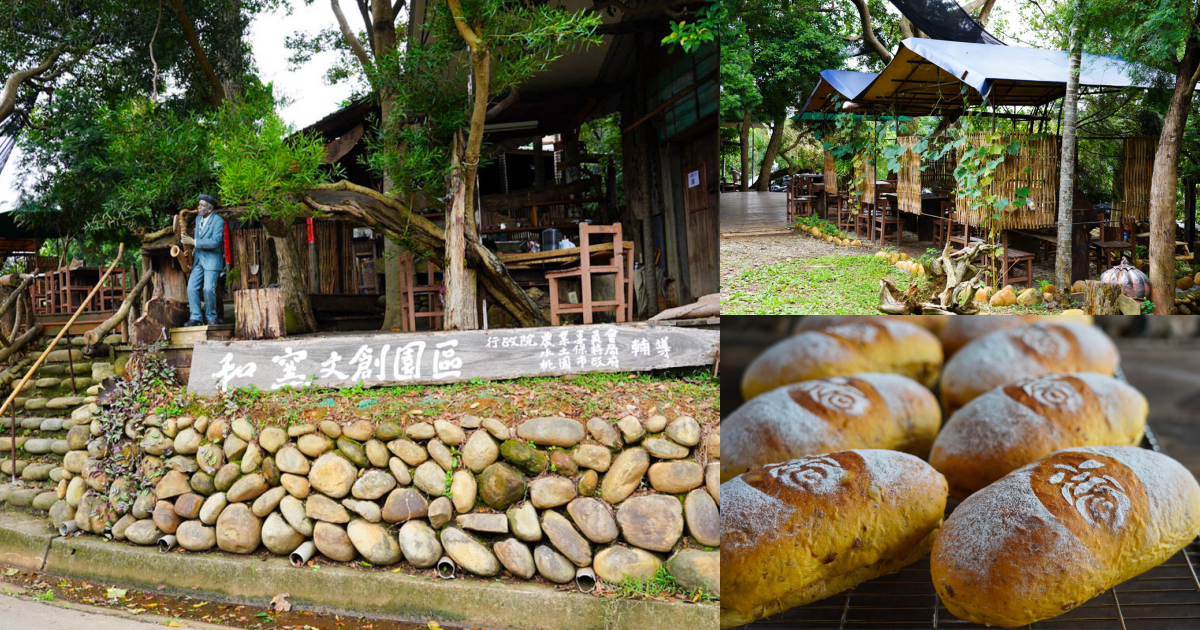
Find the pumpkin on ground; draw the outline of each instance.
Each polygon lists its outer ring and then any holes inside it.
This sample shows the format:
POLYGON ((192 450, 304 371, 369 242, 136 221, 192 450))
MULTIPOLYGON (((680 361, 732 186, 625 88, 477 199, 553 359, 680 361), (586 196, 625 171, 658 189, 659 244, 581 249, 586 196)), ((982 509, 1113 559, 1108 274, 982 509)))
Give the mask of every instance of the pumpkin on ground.
POLYGON ((1140 270, 1128 264, 1127 259, 1123 256, 1120 264, 1105 271, 1100 277, 1100 282, 1112 283, 1120 285, 1125 296, 1137 299, 1143 299, 1148 297, 1150 293, 1150 287, 1147 275, 1140 270))

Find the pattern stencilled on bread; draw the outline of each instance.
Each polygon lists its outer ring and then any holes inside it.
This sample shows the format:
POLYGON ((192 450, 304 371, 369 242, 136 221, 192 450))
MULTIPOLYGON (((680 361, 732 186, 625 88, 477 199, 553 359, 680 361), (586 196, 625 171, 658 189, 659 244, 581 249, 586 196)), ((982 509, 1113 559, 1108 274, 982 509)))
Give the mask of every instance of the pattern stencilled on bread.
POLYGON ((875 341, 879 334, 879 329, 884 325, 881 323, 846 323, 832 326, 822 329, 823 332, 829 335, 850 341, 861 343, 871 343, 875 341))
POLYGON ((1024 326, 1018 329, 1014 340, 1023 347, 1026 352, 1054 361, 1065 360, 1075 344, 1075 340, 1066 329, 1053 325, 1024 326))
POLYGON ((829 379, 806 381, 793 385, 789 390, 789 394, 793 400, 811 412, 827 419, 830 411, 848 415, 860 416, 871 407, 871 398, 865 393, 864 386, 869 387, 863 380, 843 377, 834 377, 829 379))
POLYGON ((769 465, 763 468, 773 479, 791 488, 819 494, 829 493, 837 489, 846 475, 846 471, 839 462, 827 456, 810 456, 778 464, 769 465))
POLYGON ((1117 529, 1124 525, 1131 503, 1124 487, 1115 478, 1094 469, 1104 468, 1104 464, 1090 458, 1076 468, 1068 464, 1055 464, 1054 468, 1060 470, 1048 479, 1051 485, 1062 484, 1061 496, 1091 525, 1102 524, 1117 529))
POLYGON ((1048 377, 1026 379, 1017 383, 1019 388, 1043 406, 1056 408, 1067 411, 1075 411, 1079 409, 1083 402, 1076 379, 1053 375, 1048 377))

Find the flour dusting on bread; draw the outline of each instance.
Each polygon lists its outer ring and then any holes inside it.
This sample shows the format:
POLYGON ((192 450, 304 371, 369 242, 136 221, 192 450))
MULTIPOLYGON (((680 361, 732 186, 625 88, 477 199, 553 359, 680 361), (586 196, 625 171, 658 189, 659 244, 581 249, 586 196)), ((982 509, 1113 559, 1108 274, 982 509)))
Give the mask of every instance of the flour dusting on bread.
POLYGON ((1083 405, 1083 399, 1073 385, 1060 375, 1046 375, 1048 376, 1031 378, 1019 381, 1015 384, 1037 401, 1045 406, 1067 411, 1076 411, 1083 405))
POLYGON ((929 474, 929 466, 921 459, 912 455, 896 451, 877 449, 862 449, 853 451, 861 457, 871 475, 873 483, 880 488, 888 488, 903 484, 906 480, 917 476, 929 474))
POLYGON ((827 408, 851 415, 862 415, 870 406, 870 400, 845 377, 835 377, 823 380, 804 381, 793 386, 792 392, 802 392, 806 394, 815 402, 827 408))
POLYGON ((827 494, 837 489, 845 476, 845 470, 839 462, 828 456, 810 456, 765 466, 763 470, 779 483, 794 489, 807 491, 816 494, 827 494))
POLYGON ((795 511, 795 507, 761 491, 747 483, 740 476, 720 485, 722 504, 722 549, 727 552, 768 543, 774 540, 787 529, 786 525, 795 511))

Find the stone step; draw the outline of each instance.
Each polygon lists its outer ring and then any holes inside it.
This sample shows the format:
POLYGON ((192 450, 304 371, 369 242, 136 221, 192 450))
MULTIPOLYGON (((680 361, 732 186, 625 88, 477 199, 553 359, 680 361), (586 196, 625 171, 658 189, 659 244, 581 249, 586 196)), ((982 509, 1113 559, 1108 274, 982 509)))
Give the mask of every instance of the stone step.
POLYGON ((31 508, 42 511, 47 511, 58 499, 57 494, 53 489, 35 484, 25 484, 18 486, 7 484, 0 484, 0 505, 18 508, 31 508))

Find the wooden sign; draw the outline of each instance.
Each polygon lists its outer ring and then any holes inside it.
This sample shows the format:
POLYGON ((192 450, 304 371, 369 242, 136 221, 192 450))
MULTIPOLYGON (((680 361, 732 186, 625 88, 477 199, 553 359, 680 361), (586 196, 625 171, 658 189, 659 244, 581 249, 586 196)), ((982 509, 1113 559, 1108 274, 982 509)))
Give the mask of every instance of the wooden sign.
POLYGON ((597 372, 621 372, 712 365, 719 349, 719 331, 647 324, 598 325, 455 332, 343 334, 276 340, 238 341, 199 341, 194 346, 188 388, 199 395, 250 386, 265 390, 314 386, 331 388, 399 384, 433 384, 465 381, 477 378, 487 380, 597 372))

